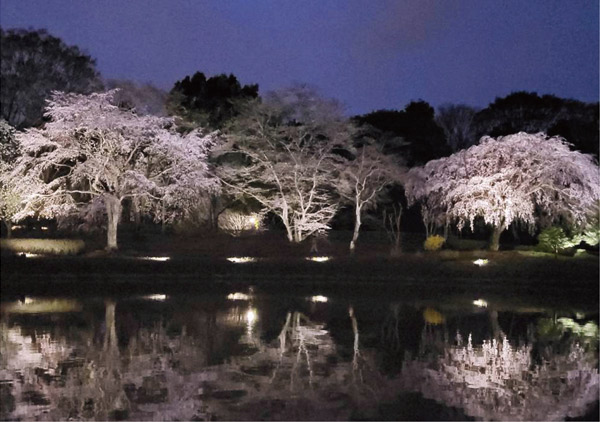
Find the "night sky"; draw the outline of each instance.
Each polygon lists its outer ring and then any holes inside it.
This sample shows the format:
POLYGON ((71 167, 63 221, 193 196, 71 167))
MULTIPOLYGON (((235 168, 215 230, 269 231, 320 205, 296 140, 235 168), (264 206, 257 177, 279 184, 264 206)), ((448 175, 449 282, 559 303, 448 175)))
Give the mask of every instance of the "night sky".
POLYGON ((298 82, 316 86, 324 96, 336 98, 346 105, 348 114, 364 113, 381 108, 401 109, 411 100, 422 99, 436 106, 446 102, 485 106, 496 98, 520 89, 588 101, 599 101, 599 0, 536 0, 384 1, 380 0, 250 1, 202 1, 146 0, 84 1, 56 0, 49 1, 1 0, 0 5, 0 23, 3 28, 44 28, 67 43, 77 45, 97 60, 97 66, 104 78, 122 78, 151 83, 169 90, 175 81, 199 70, 206 74, 233 73, 243 83, 259 83, 261 93, 298 82))

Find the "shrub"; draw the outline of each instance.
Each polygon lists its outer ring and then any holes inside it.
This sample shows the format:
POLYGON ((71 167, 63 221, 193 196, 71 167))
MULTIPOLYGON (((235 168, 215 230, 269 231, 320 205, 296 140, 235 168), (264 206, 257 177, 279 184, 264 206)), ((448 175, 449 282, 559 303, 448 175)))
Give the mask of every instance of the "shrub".
POLYGON ((581 234, 574 237, 573 242, 576 245, 582 242, 586 243, 590 246, 597 246, 600 242, 600 224, 589 224, 584 230, 581 234))
POLYGON ((219 228, 225 232, 233 236, 240 236, 241 234, 259 230, 260 226, 261 216, 256 213, 247 214, 232 210, 227 210, 219 215, 218 222, 219 228))
POLYGON ((424 249, 427 251, 436 251, 440 249, 443 245, 445 242, 445 238, 439 235, 433 235, 428 237, 427 238, 424 243, 424 249))
POLYGON ((562 228, 554 226, 545 229, 538 235, 538 249, 547 252, 551 252, 556 254, 575 245, 575 242, 565 234, 562 228))
POLYGON ((64 255, 75 255, 81 253, 85 247, 84 241, 79 239, 74 240, 68 239, 47 239, 25 238, 18 239, 0 239, 0 248, 8 250, 15 253, 28 253, 41 254, 64 255))

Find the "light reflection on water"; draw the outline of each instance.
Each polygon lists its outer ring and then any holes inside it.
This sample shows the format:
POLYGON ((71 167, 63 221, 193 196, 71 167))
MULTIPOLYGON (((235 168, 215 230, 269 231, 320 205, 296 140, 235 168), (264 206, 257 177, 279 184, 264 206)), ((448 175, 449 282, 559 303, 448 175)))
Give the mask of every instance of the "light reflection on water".
POLYGON ((418 304, 379 298, 355 300, 306 301, 306 297, 270 297, 252 291, 244 300, 232 300, 226 296, 160 296, 162 300, 147 300, 146 296, 123 299, 31 299, 2 303, 0 323, 0 419, 44 420, 93 419, 171 420, 250 419, 302 420, 307 419, 436 419, 557 420, 584 415, 598 398, 598 316, 549 310, 499 310, 490 303, 488 307, 436 303, 418 304))

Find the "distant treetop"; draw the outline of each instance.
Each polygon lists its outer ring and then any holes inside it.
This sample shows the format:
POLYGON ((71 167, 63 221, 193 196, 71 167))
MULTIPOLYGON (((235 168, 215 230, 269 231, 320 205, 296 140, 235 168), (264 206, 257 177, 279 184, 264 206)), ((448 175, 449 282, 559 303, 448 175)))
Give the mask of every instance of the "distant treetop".
POLYGON ((14 29, 4 30, 0 28, 0 114, 11 126, 21 129, 42 123, 43 112, 45 101, 52 91, 74 92, 87 94, 102 88, 99 74, 95 68, 95 60, 75 46, 68 46, 61 39, 51 35, 45 30, 32 30, 14 29))
POLYGON ((228 75, 222 74, 207 78, 202 72, 197 72, 192 76, 187 76, 181 80, 176 82, 169 95, 168 106, 170 113, 181 118, 185 124, 192 126, 208 126, 214 129, 221 129, 227 121, 239 114, 241 106, 248 101, 258 97, 258 84, 242 86, 233 74, 228 75))

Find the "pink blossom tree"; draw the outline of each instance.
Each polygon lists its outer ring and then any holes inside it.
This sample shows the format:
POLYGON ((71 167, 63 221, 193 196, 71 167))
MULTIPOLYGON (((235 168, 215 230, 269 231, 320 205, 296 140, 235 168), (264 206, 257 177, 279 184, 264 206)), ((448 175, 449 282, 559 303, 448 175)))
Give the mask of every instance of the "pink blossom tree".
POLYGON ((600 182, 597 164, 592 156, 570 150, 567 142, 562 137, 549 137, 542 133, 532 134, 519 133, 499 138, 483 137, 479 144, 445 158, 430 161, 424 166, 411 169, 407 174, 406 191, 409 203, 421 202, 437 221, 455 221, 459 230, 468 223, 472 230, 475 218, 480 217, 493 228, 490 250, 498 250, 500 234, 514 221, 520 221, 532 227, 539 223, 547 224, 551 221, 560 220, 574 226, 582 226, 586 224, 590 209, 600 197, 600 182))
POLYGON ((192 196, 199 191, 214 189, 219 185, 210 175, 207 164, 207 153, 215 135, 201 135, 197 130, 183 137, 176 132, 171 120, 154 116, 140 116, 113 105, 114 91, 84 95, 55 92, 48 102, 46 115, 52 120, 42 129, 31 129, 18 135, 23 152, 12 173, 12 180, 19 180, 20 191, 25 198, 25 206, 17 217, 36 216, 50 218, 61 218, 85 211, 101 210, 107 214, 107 250, 117 249, 117 228, 121 217, 123 201, 128 198, 149 198, 146 211, 164 220, 186 206, 192 196))

